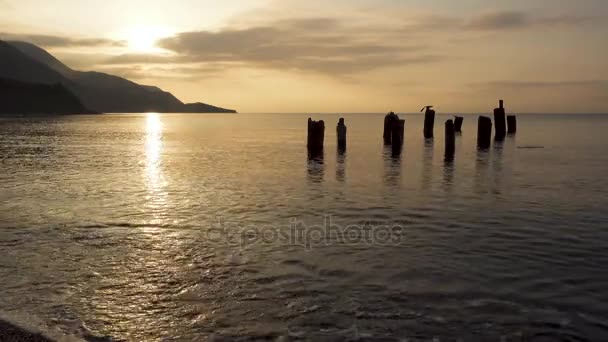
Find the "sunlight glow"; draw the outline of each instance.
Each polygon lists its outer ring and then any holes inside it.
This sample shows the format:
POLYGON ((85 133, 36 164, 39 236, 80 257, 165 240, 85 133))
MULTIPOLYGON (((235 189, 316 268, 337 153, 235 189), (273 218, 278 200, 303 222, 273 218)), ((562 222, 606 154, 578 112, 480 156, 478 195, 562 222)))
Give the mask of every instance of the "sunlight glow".
POLYGON ((145 157, 146 181, 148 188, 147 205, 147 209, 151 214, 154 219, 148 223, 155 224, 162 224, 167 203, 166 182, 162 170, 162 152, 163 146, 162 142, 163 134, 163 127, 160 115, 157 113, 149 113, 146 115, 145 157))
POLYGON ((160 189, 162 184, 162 175, 160 167, 161 162, 162 142, 162 125, 159 114, 155 113, 148 113, 146 119, 146 140, 145 144, 146 156, 146 166, 148 182, 153 193, 154 192, 160 189))
POLYGON ((160 39, 168 37, 174 34, 173 30, 166 27, 156 26, 140 26, 128 29, 124 35, 128 43, 128 47, 132 52, 141 53, 157 53, 165 51, 156 45, 160 39))

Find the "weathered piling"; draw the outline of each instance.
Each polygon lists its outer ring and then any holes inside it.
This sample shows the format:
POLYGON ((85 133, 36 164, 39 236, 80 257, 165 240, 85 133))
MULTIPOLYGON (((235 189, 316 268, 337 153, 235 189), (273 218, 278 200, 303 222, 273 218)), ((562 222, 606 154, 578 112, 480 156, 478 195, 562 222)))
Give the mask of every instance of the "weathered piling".
POLYGON ((344 122, 344 118, 340 118, 336 128, 337 138, 338 147, 341 151, 342 150, 346 149, 346 141, 347 128, 344 122))
POLYGON ((517 120, 515 115, 509 115, 508 117, 507 115, 508 133, 509 134, 515 134, 517 130, 517 120))
POLYGON ((482 149, 486 149, 490 147, 491 143, 492 126, 492 122, 490 118, 485 116, 480 116, 478 120, 478 131, 477 142, 478 148, 482 149))
POLYGON ((463 120, 464 118, 460 116, 455 116, 454 127, 454 131, 458 133, 460 133, 462 132, 462 128, 463 120))
POLYGON ((454 156, 455 152, 455 125, 453 121, 451 120, 447 120, 445 124, 445 157, 447 158, 451 158, 454 156))
POLYGON ((323 120, 317 121, 313 121, 310 117, 308 120, 308 139, 307 143, 308 151, 313 154, 319 153, 323 150, 324 140, 325 125, 323 120))
POLYGON ((435 111, 431 108, 434 106, 425 106, 421 111, 425 111, 424 129, 423 134, 424 132, 424 137, 427 139, 433 138, 434 132, 435 111))
POLYGON ((504 104, 503 100, 499 100, 499 108, 495 108, 494 111, 495 131, 496 129, 495 136, 496 140, 503 140, 506 135, 506 121, 504 104))
POLYGON ((384 123, 384 128, 383 137, 385 145, 391 145, 391 139, 393 128, 398 122, 400 118, 393 112, 391 112, 385 116, 384 123))
POLYGON ((397 156, 401 154, 404 138, 405 120, 397 120, 395 124, 392 127, 391 140, 391 144, 392 152, 393 156, 397 156))

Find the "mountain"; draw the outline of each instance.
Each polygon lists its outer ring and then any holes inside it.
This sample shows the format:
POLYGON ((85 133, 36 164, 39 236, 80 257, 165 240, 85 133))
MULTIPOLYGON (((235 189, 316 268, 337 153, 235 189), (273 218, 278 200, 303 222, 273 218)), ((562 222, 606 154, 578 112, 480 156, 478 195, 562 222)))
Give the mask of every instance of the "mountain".
POLYGON ((103 73, 95 72, 77 72, 72 79, 77 85, 73 90, 86 105, 97 110, 105 112, 121 113, 142 112, 186 112, 185 105, 171 94, 163 91, 154 91, 149 88, 119 77, 103 73))
POLYGON ((21 82, 12 79, 0 78, 0 115, 5 114, 81 114, 94 113, 86 108, 75 95, 70 92, 66 87, 60 84, 41 84, 21 82))
POLYGON ((0 40, 0 77, 15 79, 21 81, 47 84, 60 83, 75 94, 85 106, 99 112, 114 113, 159 112, 192 113, 237 113, 233 110, 217 107, 202 103, 185 104, 170 93, 153 86, 141 85, 120 77, 98 72, 84 72, 71 69, 42 48, 30 43, 13 41, 5 43, 0 40), (21 65, 18 69, 23 71, 18 73, 12 70, 15 65, 21 65), (27 67, 35 64, 36 68, 27 67))
POLYGON ((0 77, 5 78, 13 79, 25 82, 35 82, 49 84, 58 83, 67 84, 72 83, 65 76, 49 67, 45 64, 35 59, 30 58, 24 53, 10 44, 0 41, 0 77))
POLYGON ((39 62, 50 67, 52 69, 64 76, 68 76, 76 72, 70 68, 57 59, 46 51, 33 44, 25 42, 17 41, 11 41, 7 43, 19 50, 26 55, 39 62))
POLYGON ((225 109, 217 107, 207 104, 198 102, 196 103, 192 103, 184 104, 185 108, 187 112, 198 113, 221 113, 221 111, 225 109))
POLYGON ((0 41, 0 114, 62 114, 95 113, 84 106, 78 97, 71 92, 69 88, 75 86, 73 82, 58 72, 50 68, 45 64, 31 58, 10 44, 0 41))

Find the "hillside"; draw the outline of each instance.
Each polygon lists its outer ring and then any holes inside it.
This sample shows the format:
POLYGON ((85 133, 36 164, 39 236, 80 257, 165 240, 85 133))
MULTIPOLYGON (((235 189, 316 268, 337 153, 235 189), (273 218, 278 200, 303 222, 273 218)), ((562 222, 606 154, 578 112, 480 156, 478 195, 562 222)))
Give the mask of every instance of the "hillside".
POLYGON ((165 112, 186 113, 236 113, 236 111, 201 103, 185 104, 170 93, 153 86, 141 85, 121 77, 93 71, 84 72, 71 69, 49 53, 36 45, 25 42, 0 42, 0 77, 26 82, 49 84, 60 83, 77 96, 84 106, 98 112, 111 113, 165 112))
POLYGON ((94 112, 86 108, 75 95, 70 92, 66 87, 60 84, 43 84, 27 83, 4 78, 0 78, 0 115, 12 114, 85 114, 94 112))
POLYGON ((70 84, 69 79, 40 61, 30 58, 24 53, 12 45, 0 40, 0 78, 6 78, 13 79, 24 82, 33 82, 49 84, 55 83, 70 84))

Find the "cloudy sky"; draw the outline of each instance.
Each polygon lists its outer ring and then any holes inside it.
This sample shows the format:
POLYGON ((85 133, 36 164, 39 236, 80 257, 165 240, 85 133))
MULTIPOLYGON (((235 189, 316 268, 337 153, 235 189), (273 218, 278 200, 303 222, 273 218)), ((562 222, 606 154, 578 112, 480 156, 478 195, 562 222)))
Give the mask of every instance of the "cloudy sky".
POLYGON ((427 104, 434 104, 440 112, 485 112, 495 107, 497 98, 505 98, 510 112, 608 112, 608 0, 290 0, 104 0, 0 0, 0 39, 20 39, 38 44, 75 69, 101 71, 116 74, 144 84, 153 84, 172 92, 184 101, 201 101, 237 109, 242 112, 413 112, 427 104))

